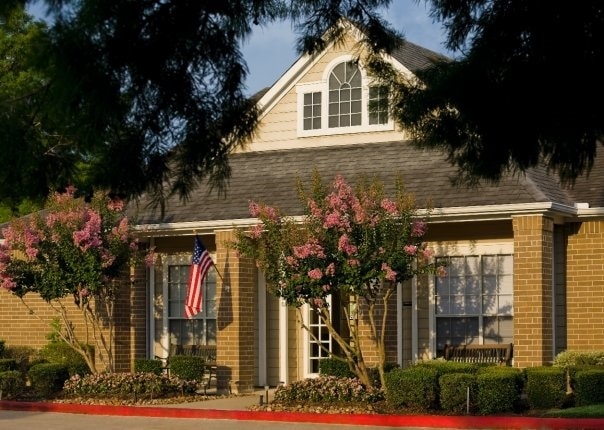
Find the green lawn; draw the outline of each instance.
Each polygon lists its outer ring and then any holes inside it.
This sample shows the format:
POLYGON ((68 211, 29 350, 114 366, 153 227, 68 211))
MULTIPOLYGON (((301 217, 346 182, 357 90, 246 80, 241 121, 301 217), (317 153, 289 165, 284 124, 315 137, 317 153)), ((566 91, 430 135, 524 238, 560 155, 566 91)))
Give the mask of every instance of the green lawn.
POLYGON ((557 409, 548 411, 543 414, 544 417, 576 418, 604 418, 604 404, 598 404, 592 405, 578 407, 574 407, 565 409, 557 409))

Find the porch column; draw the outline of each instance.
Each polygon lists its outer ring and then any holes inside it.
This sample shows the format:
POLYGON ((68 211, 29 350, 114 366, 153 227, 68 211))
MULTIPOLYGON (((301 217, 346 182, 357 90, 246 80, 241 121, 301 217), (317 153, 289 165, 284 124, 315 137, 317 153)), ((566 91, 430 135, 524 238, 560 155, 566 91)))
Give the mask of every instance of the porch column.
POLYGON ((514 366, 519 367, 526 367, 537 366, 551 362, 553 358, 553 330, 552 325, 553 311, 552 307, 553 259, 553 219, 540 215, 513 217, 514 243, 514 366))
POLYGON ((216 266, 222 277, 217 277, 217 289, 216 296, 217 304, 217 385, 219 391, 226 392, 230 389, 235 393, 241 393, 253 391, 254 385, 256 350, 256 338, 258 319, 257 312, 256 281, 256 269, 252 260, 237 257, 235 252, 227 247, 228 242, 235 240, 235 231, 230 230, 216 232, 216 243, 217 249, 216 266))

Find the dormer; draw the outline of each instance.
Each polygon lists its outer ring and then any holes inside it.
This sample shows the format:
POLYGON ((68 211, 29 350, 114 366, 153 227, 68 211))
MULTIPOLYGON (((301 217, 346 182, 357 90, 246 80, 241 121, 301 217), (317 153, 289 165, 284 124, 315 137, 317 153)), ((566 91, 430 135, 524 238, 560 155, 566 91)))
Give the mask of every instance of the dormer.
POLYGON ((393 121, 388 116, 387 102, 388 94, 386 87, 374 84, 364 67, 351 55, 343 55, 333 59, 325 68, 320 81, 299 83, 295 89, 297 96, 297 137, 305 137, 351 133, 385 131, 394 129, 393 121))

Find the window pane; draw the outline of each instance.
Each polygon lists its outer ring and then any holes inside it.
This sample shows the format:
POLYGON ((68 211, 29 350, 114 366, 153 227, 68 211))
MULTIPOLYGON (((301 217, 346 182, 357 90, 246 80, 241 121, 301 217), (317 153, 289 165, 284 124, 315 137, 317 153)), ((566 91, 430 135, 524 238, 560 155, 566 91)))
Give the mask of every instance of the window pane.
POLYGON ((330 116, 329 119, 329 126, 330 128, 334 127, 338 127, 339 125, 339 117, 337 116, 330 116))
POLYGON ((317 118, 313 119, 313 129, 320 129, 321 127, 321 118, 317 118))
POLYGON ((498 260, 497 256, 483 256, 483 274, 487 275, 490 274, 496 274, 498 271, 498 260))
POLYGON ((499 283, 498 287, 499 293, 504 294, 513 294, 513 275, 509 274, 511 275, 505 275, 499 276, 498 283, 499 283))
POLYGON ((313 94, 312 92, 313 104, 318 105, 316 104, 320 105, 321 101, 321 92, 314 92, 313 94))
POLYGON ((496 294, 497 292, 497 280, 496 276, 490 275, 492 276, 485 276, 483 279, 483 292, 486 294, 496 294))
POLYGON ((312 128, 312 120, 309 118, 307 118, 303 120, 303 126, 304 130, 311 130, 312 128))
POLYGON ((493 315, 498 313, 497 312, 498 308, 497 297, 496 295, 484 295, 483 298, 483 314, 493 315))
POLYGON ((362 98, 362 92, 360 87, 356 87, 358 88, 352 88, 351 91, 351 100, 358 101, 360 101, 362 98))
POLYGON ((447 295, 449 294, 449 281, 447 277, 442 277, 444 278, 437 277, 436 280, 436 294, 440 296, 447 295))
POLYGON ((452 257, 449 262, 449 264, 447 267, 447 271, 451 277, 461 276, 465 274, 465 261, 463 257, 452 257))
POLYGON ((340 119, 340 125, 341 127, 345 127, 350 126, 350 116, 341 116, 340 119))
POLYGON ((472 295, 474 296, 465 296, 465 300, 466 300, 465 306, 466 314, 471 314, 476 315, 480 314, 480 301, 479 296, 478 296, 472 295))
POLYGON ((345 102, 347 103, 342 102, 341 104, 340 102, 340 113, 343 114, 349 114, 350 112, 350 103, 345 102))
POLYGON ((313 111, 313 107, 310 105, 305 105, 303 109, 303 112, 304 118, 308 118, 312 116, 313 111))
POLYGON ((476 256, 470 256, 465 259, 465 270, 466 274, 470 275, 479 276, 481 272, 480 269, 480 257, 476 256))
POLYGON ((511 295, 500 295, 499 298, 499 305, 498 314, 503 315, 513 315, 513 296, 511 295))
POLYGON ((360 101, 353 101, 351 104, 351 112, 356 114, 360 114, 362 106, 360 101))
POLYGON ((312 99, 313 93, 308 93, 304 94, 303 102, 305 106, 311 105, 312 103, 312 99))
POLYGON ((453 296, 451 299, 451 309, 450 313, 453 314, 460 315, 464 315, 465 313, 465 300, 464 296, 453 296))
POLYGON ((473 276, 471 277, 467 277, 466 280, 466 288, 465 292, 466 294, 470 294, 478 296, 481 294, 480 277, 478 276, 473 276))
POLYGON ((451 294, 464 294, 465 292, 465 278, 454 277, 450 279, 450 288, 451 294))
POLYGON ((349 89, 345 88, 340 91, 340 102, 346 102, 350 101, 350 93, 349 89))
POLYGON ((513 274, 513 257, 510 255, 502 255, 504 256, 500 256, 500 273, 503 274, 509 275, 513 274))
POLYGON ((362 117, 360 113, 356 113, 351 115, 351 124, 352 126, 356 126, 361 125, 362 117))
POLYGON ((450 300, 448 296, 442 297, 441 298, 440 296, 436 298, 436 313, 439 314, 448 314, 450 313, 449 308, 450 310, 450 300))

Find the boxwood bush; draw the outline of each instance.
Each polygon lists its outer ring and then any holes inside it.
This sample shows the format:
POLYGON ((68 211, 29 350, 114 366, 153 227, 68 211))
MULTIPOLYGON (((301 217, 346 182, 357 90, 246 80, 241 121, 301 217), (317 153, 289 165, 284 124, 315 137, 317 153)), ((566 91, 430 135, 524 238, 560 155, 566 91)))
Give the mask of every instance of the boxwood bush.
POLYGON ((134 371, 137 372, 148 373, 152 373, 158 375, 162 374, 163 368, 163 364, 161 360, 153 359, 134 359, 134 371))
POLYGON ((9 370, 0 372, 0 389, 2 394, 2 398, 10 398, 18 396, 24 391, 25 387, 25 382, 23 376, 19 371, 15 370, 9 370))
MULTIPOLYGON (((40 351, 40 355, 42 359, 50 363, 57 364, 61 364, 66 366, 70 376, 77 375, 75 374, 84 375, 89 374, 90 370, 83 357, 68 344, 64 342, 60 341, 58 342, 51 342, 44 346, 40 351)), ((92 349, 92 346, 87 347, 92 349)))
POLYGON ((477 375, 477 409, 479 414, 486 415, 500 413, 504 413, 513 411, 519 399, 523 386, 523 381, 522 374, 519 369, 507 367, 494 366, 481 368, 477 375))
POLYGON ((575 398, 578 406, 582 406, 601 403, 604 403, 604 369, 594 369, 590 370, 585 370, 577 372, 575 376, 575 398))
POLYGON ((332 376, 344 378, 351 378, 355 375, 351 372, 347 363, 337 359, 333 358, 326 358, 319 361, 319 373, 323 376, 332 376))
POLYGON ((430 366, 413 366, 405 369, 395 369, 385 375, 386 391, 386 399, 389 405, 393 407, 404 407, 417 412, 425 412, 438 406, 438 370, 430 366))
POLYGON ((30 369, 28 375, 33 389, 39 394, 45 397, 49 397, 61 391, 65 382, 69 377, 68 367, 62 364, 50 363, 42 363, 34 366, 30 369))
POLYGON ((204 358, 196 356, 175 355, 169 359, 170 374, 181 379, 192 381, 192 380, 201 381, 204 373, 204 358))
POLYGON ((16 367, 16 362, 14 359, 6 358, 0 358, 0 372, 2 372, 12 370, 16 370, 17 366, 16 367))
POLYGON ((440 403, 442 410, 448 413, 460 415, 468 413, 468 387, 469 389, 469 411, 473 412, 476 408, 477 386, 475 374, 465 373, 447 373, 439 377, 440 395, 440 403))
POLYGON ((604 366, 604 351, 565 351, 556 355, 553 365, 555 366, 565 367, 574 366, 591 365, 604 366))
POLYGON ((558 408, 562 407, 566 399, 566 372, 564 368, 558 367, 534 367, 525 369, 526 377, 526 393, 529 406, 534 409, 541 409, 558 408))

